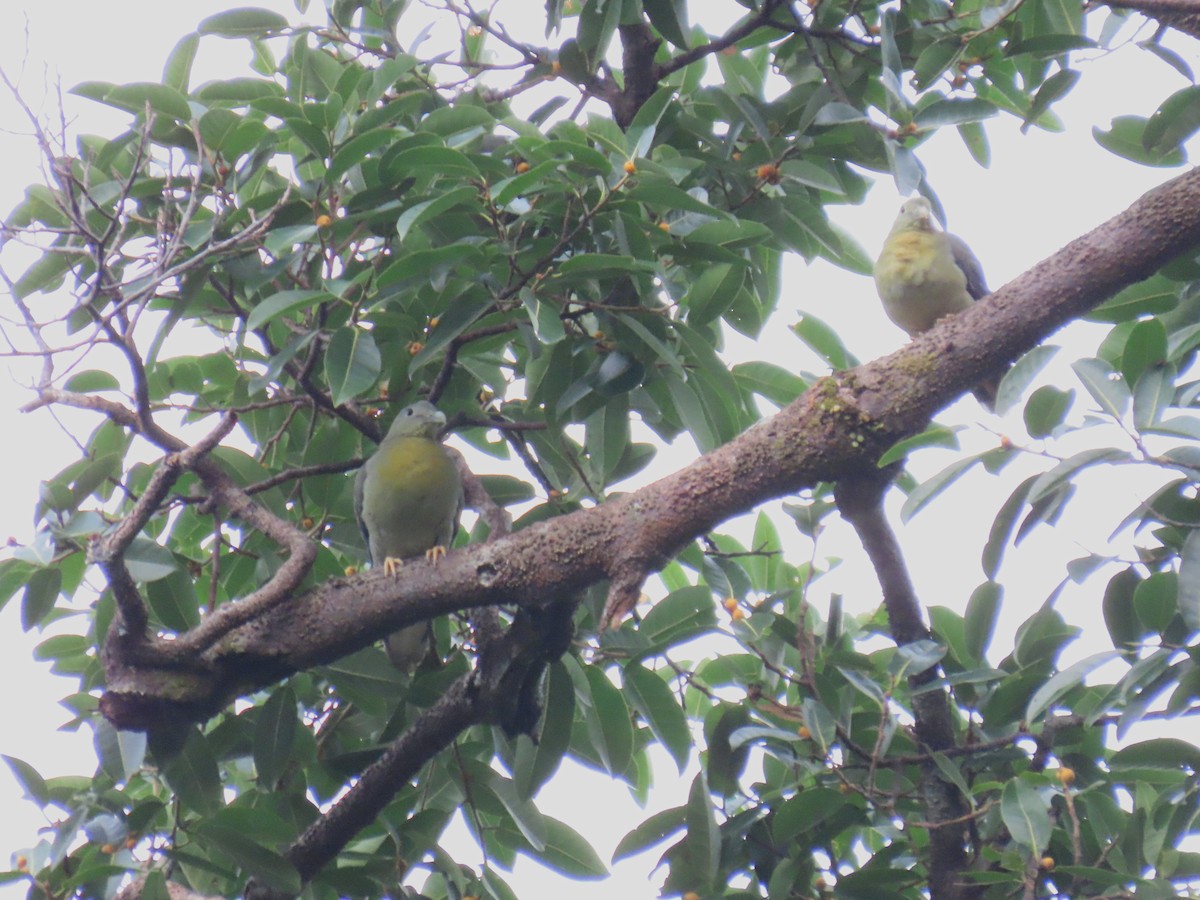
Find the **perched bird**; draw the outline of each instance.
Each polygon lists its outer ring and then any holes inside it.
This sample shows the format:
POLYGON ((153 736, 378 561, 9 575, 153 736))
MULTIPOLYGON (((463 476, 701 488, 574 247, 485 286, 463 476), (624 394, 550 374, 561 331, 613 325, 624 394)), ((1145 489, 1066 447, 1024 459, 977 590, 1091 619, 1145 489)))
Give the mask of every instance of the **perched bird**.
MULTIPOLYGON (((921 196, 904 202, 875 264, 874 275, 878 293, 889 318, 912 337, 930 329, 942 317, 961 311, 989 293, 979 261, 962 239, 939 229, 934 221, 929 201, 921 196)), ((994 407, 999 380, 998 375, 973 388, 976 398, 991 411, 994 407)))
MULTIPOLYGON (((400 411, 380 445, 358 472, 355 485, 355 514, 368 549, 368 560, 392 576, 399 572, 404 560, 422 555, 434 560, 445 554, 456 533, 463 504, 463 486, 457 465, 439 441, 439 434, 447 419, 430 402, 418 401, 400 411)), ((393 664, 403 671, 412 672, 429 651, 430 623, 420 623, 399 630, 385 638, 385 648, 393 664)))

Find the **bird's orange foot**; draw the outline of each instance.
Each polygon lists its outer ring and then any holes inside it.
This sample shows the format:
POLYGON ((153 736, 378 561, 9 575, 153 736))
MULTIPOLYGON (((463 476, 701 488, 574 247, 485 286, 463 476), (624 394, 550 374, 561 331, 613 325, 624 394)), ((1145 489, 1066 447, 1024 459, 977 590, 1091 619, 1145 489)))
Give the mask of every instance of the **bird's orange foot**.
POLYGON ((437 545, 429 549, 425 552, 426 559, 434 563, 445 557, 447 553, 447 548, 441 545, 437 545))
POLYGON ((383 562, 382 567, 385 574, 391 576, 397 575, 404 564, 403 559, 394 557, 386 557, 383 562))

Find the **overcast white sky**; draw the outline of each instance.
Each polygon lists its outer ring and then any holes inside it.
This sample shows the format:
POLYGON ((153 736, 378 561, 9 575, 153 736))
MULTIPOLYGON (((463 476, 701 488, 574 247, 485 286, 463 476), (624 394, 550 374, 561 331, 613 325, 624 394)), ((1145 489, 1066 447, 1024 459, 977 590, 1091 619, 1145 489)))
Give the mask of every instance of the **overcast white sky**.
MULTIPOLYGON (((1057 108, 1068 126, 1064 135, 1034 131, 1020 136, 1016 123, 1004 118, 992 122, 993 164, 989 170, 979 169, 953 134, 940 138, 919 151, 949 214, 951 229, 967 239, 981 259, 993 289, 1119 211, 1178 170, 1151 170, 1119 159, 1101 149, 1091 138, 1091 126, 1108 127, 1111 116, 1134 113, 1148 116, 1172 92, 1187 85, 1165 64, 1132 47, 1079 65, 1084 76, 1074 94, 1057 108)), ((101 5, 80 0, 11 3, 7 28, 0 30, 0 61, 11 78, 20 75, 26 98, 43 114, 53 116, 55 102, 45 99, 45 86, 59 79, 66 88, 87 79, 118 83, 159 79, 169 49, 204 16, 236 5, 231 0, 193 0, 185 5, 160 0, 109 0, 101 5), (23 29, 11 7, 26 7, 23 29)), ((89 736, 55 731, 68 716, 56 702, 71 686, 31 659, 32 648, 44 637, 22 634, 19 623, 19 600, 0 612, 0 659, 9 686, 9 723, 0 739, 0 751, 32 762, 44 775, 91 774, 94 763, 89 736)), ((928 602, 960 607, 982 578, 977 561, 993 512, 1006 495, 980 475, 972 481, 978 502, 971 515, 958 513, 946 503, 927 511, 900 531, 918 589, 928 602)), ((0 542, 9 535, 26 542, 31 536, 38 482, 77 458, 75 449, 45 412, 25 417, 15 409, 27 400, 30 375, 19 366, 0 365, 0 432, 16 438, 9 442, 0 493, 0 542)), ((780 324, 793 323, 802 309, 830 322, 862 360, 892 351, 905 339, 882 315, 870 280, 823 266, 795 264, 786 282, 780 324)), ((1004 616, 1010 630, 1040 603, 1061 577, 1063 560, 1101 546, 1138 490, 1129 484, 1115 487, 1117 513, 1069 515, 1063 528, 1041 536, 1011 557, 1006 576, 1020 573, 1004 616)), ((647 814, 625 800, 624 792, 595 774, 573 784, 569 792, 545 792, 539 802, 545 811, 582 830, 605 860, 620 836, 647 814), (586 797, 589 821, 580 822, 581 797, 586 797)), ((25 185, 41 178, 35 145, 10 96, 0 96, 0 215, 18 203, 25 185)), ((882 178, 866 205, 835 211, 836 218, 874 255, 893 218, 898 201, 894 187, 882 178)), ((845 556, 844 570, 821 585, 823 593, 843 591, 852 610, 871 610, 878 603, 878 590, 852 542, 833 534, 821 553, 845 556)), ((17 799, 20 795, 6 767, 0 767, 0 858, 33 842, 40 812, 17 799)), ((621 867, 616 880, 599 885, 571 885, 571 895, 582 898, 627 897, 630 900, 655 897, 657 890, 646 883, 647 863, 621 867)), ((117 133, 125 118, 98 105, 66 97, 73 131, 117 133)), ((197 83, 219 71, 235 72, 248 57, 244 43, 213 41, 202 50, 197 83)), ((941 418, 970 425, 966 445, 979 449, 997 440, 987 429, 1005 425, 982 414, 968 397, 941 418)), ((522 867, 522 896, 547 896, 566 887, 561 878, 522 867)), ((773 337, 752 351, 780 362, 797 359, 797 342, 773 329, 773 337)), ((676 779, 670 764, 659 768, 668 806, 685 795, 687 779, 676 779)), ((947 463, 949 455, 930 454, 914 468, 927 477, 947 463)), ((1195 41, 1177 41, 1174 46, 1200 71, 1195 41)), ((1087 332, 1074 338, 1066 360, 1086 351, 1087 332)), ((272 0, 257 3, 296 17, 292 3, 272 0)), ((25 896, 21 885, 0 886, 0 900, 25 896)), ((498 17, 528 0, 501 2, 498 17)), ((751 351, 731 343, 731 354, 751 351)))

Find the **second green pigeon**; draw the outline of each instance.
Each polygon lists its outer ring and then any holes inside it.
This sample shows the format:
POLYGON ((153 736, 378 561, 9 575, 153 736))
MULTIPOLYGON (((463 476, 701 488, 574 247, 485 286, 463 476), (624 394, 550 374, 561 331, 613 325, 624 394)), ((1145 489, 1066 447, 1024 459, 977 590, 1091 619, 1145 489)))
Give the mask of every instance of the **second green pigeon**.
MULTIPOLYGON (((369 561, 391 575, 398 573, 406 559, 422 556, 435 560, 444 554, 454 539, 463 505, 463 485, 457 465, 438 439, 446 417, 429 402, 419 401, 399 411, 382 442, 358 472, 355 485, 355 514, 368 549, 369 561)), ((426 621, 400 629, 385 638, 385 648, 394 666, 411 673, 429 652, 430 626, 426 621)))

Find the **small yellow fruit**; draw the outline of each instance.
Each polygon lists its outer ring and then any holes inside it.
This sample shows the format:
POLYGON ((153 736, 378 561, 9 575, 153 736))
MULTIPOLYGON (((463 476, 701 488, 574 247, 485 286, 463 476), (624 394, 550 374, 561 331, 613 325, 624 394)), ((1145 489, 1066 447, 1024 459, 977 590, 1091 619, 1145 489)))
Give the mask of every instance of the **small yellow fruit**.
POLYGON ((1076 779, 1076 774, 1074 770, 1065 766, 1059 768, 1056 773, 1057 779, 1061 785, 1068 786, 1074 783, 1076 779))
POLYGON ((670 229, 669 223, 665 221, 661 221, 656 225, 661 231, 669 233, 670 229))
POLYGON ((130 836, 126 841, 124 845, 126 849, 131 850, 135 848, 138 842, 136 837, 130 836))
POLYGON ((726 610, 731 612, 738 607, 738 602, 736 598, 728 597, 721 603, 726 610))
POLYGON ((735 608, 730 612, 730 616, 732 621, 742 621, 745 617, 745 612, 739 608, 735 608))
POLYGON ((551 71, 552 75, 557 76, 561 74, 562 69, 561 64, 558 60, 554 60, 551 64, 551 71))
POLYGON ((435 329, 440 321, 440 316, 434 316, 429 319, 428 326, 427 326, 429 330, 435 329))
POLYGON ((801 725, 797 730, 797 735, 802 739, 806 740, 811 739, 811 731, 807 726, 801 725))
POLYGON ((116 848, 111 844, 103 844, 100 849, 101 853, 108 855, 114 854, 116 848))
POLYGON ((631 175, 635 174, 637 170, 635 162, 632 160, 627 160, 623 165, 624 172, 631 175))
POLYGON ((780 184, 781 176, 778 166, 768 163, 759 166, 756 171, 756 175, 761 181, 771 184, 780 184))
POLYGON ((313 528, 314 524, 314 520, 310 517, 304 517, 301 521, 301 526, 306 530, 313 528))
POLYGON ((693 891, 688 891, 682 895, 682 900, 702 900, 699 894, 693 891))
POLYGON ((386 400, 389 395, 389 390, 387 386, 381 386, 379 391, 381 398, 386 400))
POLYGON ((1039 864, 1041 869, 1047 871, 1052 870, 1055 866, 1055 861, 1053 857, 1049 856, 1045 856, 1040 859, 1039 864))
POLYGON ((839 783, 839 792, 843 794, 847 794, 852 793, 852 789, 849 784, 843 783, 839 783))
POLYGON ((352 576, 358 573, 358 567, 353 565, 345 566, 344 573, 347 576, 352 576))
POLYGON ((408 343, 406 350, 413 356, 414 356, 421 352, 424 347, 423 343, 419 341, 412 341, 408 343))
POLYGON ((742 160, 742 153, 739 151, 734 151, 731 155, 732 160, 736 162, 742 160))
POLYGON ((17 870, 24 871, 28 869, 28 858, 23 855, 18 855, 15 860, 16 868, 17 870))
POLYGON ((562 495, 562 491, 555 489, 551 489, 548 494, 548 498, 551 500, 556 500, 561 499, 562 495))
POLYGON ((316 225, 320 228, 325 228, 331 225, 333 220, 328 214, 322 214, 316 217, 316 225))
POLYGON ((525 161, 521 161, 516 164, 515 170, 518 174, 522 174, 529 171, 530 167, 529 163, 525 161))

